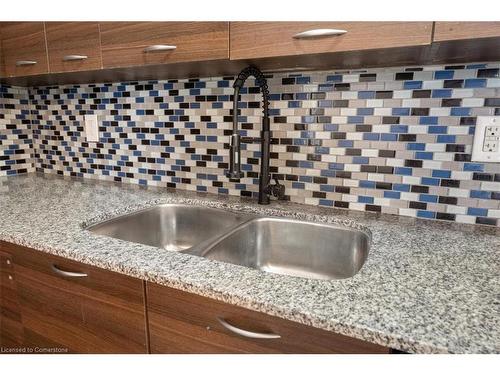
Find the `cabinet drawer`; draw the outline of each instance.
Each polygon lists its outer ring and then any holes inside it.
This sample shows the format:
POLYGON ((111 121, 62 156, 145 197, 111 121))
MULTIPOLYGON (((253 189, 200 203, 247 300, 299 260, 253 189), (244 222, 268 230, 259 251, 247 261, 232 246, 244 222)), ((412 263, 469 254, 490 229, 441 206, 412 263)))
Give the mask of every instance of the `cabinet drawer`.
POLYGON ((493 37, 500 37, 500 22, 435 22, 434 41, 441 41, 454 40, 469 39, 493 37))
POLYGON ((293 55, 387 48, 430 44, 431 38, 432 22, 230 22, 230 56, 232 60, 293 55), (328 29, 343 30, 348 31, 341 35, 333 35, 299 39, 294 37, 300 33, 320 29, 328 29))
POLYGON ((5 22, 1 24, 2 51, 5 65, 5 76, 24 76, 48 73, 48 64, 44 24, 43 22, 5 22))
POLYGON ((151 352, 156 353, 388 353, 389 349, 381 346, 271 316, 163 286, 147 283, 148 307, 151 352), (256 333, 263 337, 245 337, 249 332, 256 333), (275 339, 268 335, 279 335, 275 339))
POLYGON ((97 22, 45 22, 50 70, 50 73, 86 70, 94 70, 102 68, 100 45, 99 26, 97 22))
POLYGON ((194 61, 225 59, 229 58, 229 22, 105 22, 100 24, 103 66, 107 68, 194 61))
POLYGON ((142 306, 143 299, 142 282, 137 279, 123 275, 87 265, 60 257, 51 255, 25 247, 0 242, 0 247, 4 247, 12 249, 17 274, 19 270, 25 270, 31 274, 34 272, 50 278, 69 285, 73 292, 98 298, 101 296, 105 299, 111 297, 115 297, 127 300, 130 306, 142 306))

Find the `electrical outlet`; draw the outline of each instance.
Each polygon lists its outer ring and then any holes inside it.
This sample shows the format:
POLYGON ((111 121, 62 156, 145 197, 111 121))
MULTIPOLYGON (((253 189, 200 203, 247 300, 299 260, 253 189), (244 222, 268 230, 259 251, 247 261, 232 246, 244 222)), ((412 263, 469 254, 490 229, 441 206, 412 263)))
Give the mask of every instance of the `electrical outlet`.
POLYGON ((99 128, 98 124, 97 115, 85 115, 84 118, 84 124, 86 139, 89 142, 98 142, 99 140, 99 128))
POLYGON ((490 116, 478 116, 475 129, 474 140, 472 154, 472 161, 491 162, 500 162, 500 117, 490 116))

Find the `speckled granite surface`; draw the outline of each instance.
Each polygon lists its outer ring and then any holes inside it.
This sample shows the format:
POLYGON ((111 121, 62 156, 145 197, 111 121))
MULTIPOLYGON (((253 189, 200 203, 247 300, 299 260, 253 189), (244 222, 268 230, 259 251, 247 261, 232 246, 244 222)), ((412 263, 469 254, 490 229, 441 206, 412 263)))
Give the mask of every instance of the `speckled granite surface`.
POLYGON ((231 197, 221 197, 98 182, 31 175, 0 178, 0 239, 195 293, 288 319, 405 351, 423 353, 449 352, 454 353, 500 353, 500 229, 494 228, 435 222, 399 217, 273 202, 270 206, 259 206, 254 202, 231 197), (271 274, 197 257, 95 235, 85 230, 83 226, 115 215, 162 202, 179 201, 271 215, 292 216, 300 219, 334 222, 339 220, 348 224, 366 226, 372 233, 372 246, 366 264, 354 278, 333 281, 311 280, 271 274))

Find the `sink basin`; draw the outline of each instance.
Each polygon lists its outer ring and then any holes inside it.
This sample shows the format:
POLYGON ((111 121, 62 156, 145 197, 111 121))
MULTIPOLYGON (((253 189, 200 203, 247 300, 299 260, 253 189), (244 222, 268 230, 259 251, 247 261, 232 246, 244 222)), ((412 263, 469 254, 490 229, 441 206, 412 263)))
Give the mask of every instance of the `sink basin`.
POLYGON ((222 234, 248 219, 250 217, 214 208, 181 204, 163 204, 108 220, 94 225, 88 228, 91 232, 123 240, 157 247, 175 251, 185 250, 222 234))
POLYGON ((197 254, 206 258, 253 268, 269 272, 314 279, 340 279, 354 276, 362 267, 367 257, 371 240, 369 236, 362 231, 329 224, 322 224, 275 218, 258 218, 249 221, 232 230, 197 254))

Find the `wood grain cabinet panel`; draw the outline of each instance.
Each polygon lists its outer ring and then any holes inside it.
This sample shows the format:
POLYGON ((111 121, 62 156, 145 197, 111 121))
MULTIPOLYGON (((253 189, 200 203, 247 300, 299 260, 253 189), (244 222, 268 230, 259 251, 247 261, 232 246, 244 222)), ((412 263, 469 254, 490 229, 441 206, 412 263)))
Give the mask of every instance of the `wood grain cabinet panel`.
POLYGON ((225 59, 229 58, 229 22, 102 22, 100 26, 103 64, 104 68, 109 68, 155 64, 225 59), (172 46, 177 48, 168 50, 146 51, 147 48, 155 45, 172 46))
POLYGON ((147 283, 147 307, 149 320, 150 348, 152 353, 389 353, 389 349, 384 347, 349 337, 318 329, 235 306, 197 295, 155 284, 147 283), (218 318, 224 320, 235 327, 248 331, 267 334, 278 334, 281 338, 248 338, 231 332, 221 324, 218 318))
POLYGON ((99 25, 97 22, 45 22, 50 73, 61 72, 95 70, 102 68, 100 44, 99 25))
POLYGON ((321 53, 376 49, 424 45, 431 43, 432 22, 230 22, 230 58, 233 60, 321 53), (316 29, 335 29, 348 31, 345 34, 301 39, 294 38, 295 34, 316 29))
POLYGON ((24 344, 28 347, 36 347, 58 352, 83 353, 148 353, 145 311, 144 286, 143 281, 112 272, 36 251, 25 247, 0 242, 0 246, 13 254, 14 264, 14 272, 18 288, 19 302, 24 334, 24 344))
POLYGON ((5 71, 5 76, 27 76, 48 73, 49 71, 44 24, 43 22, 5 22, 1 24, 1 41, 4 59, 5 71))
POLYGON ((436 22, 433 40, 437 42, 440 41, 446 41, 468 39, 495 37, 500 37, 500 22, 436 22))
POLYGON ((14 276, 14 269, 12 257, 9 253, 0 252, 0 349, 4 351, 9 348, 18 348, 23 346, 23 331, 20 308, 18 299, 17 286, 16 280, 14 276))

